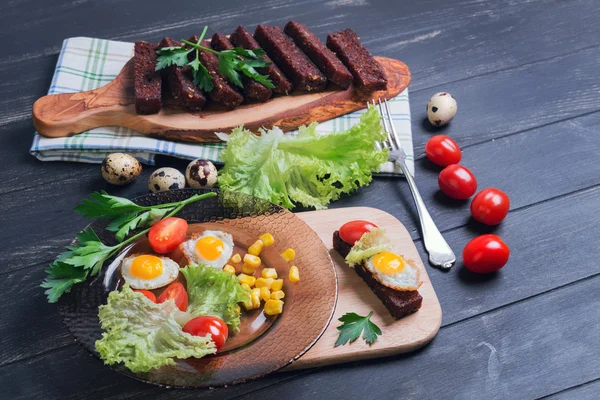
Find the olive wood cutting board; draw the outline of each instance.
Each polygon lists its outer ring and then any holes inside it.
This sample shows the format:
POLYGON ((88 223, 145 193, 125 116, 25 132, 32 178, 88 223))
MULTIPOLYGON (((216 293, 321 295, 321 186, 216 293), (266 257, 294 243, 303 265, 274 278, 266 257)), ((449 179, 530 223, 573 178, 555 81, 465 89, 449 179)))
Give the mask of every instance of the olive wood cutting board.
POLYGON ((390 99, 402 92, 410 83, 410 71, 404 63, 395 59, 375 57, 385 69, 388 79, 388 86, 387 90, 365 94, 351 86, 348 90, 336 90, 332 88, 320 93, 297 93, 287 96, 277 96, 264 103, 243 105, 229 112, 217 104, 210 105, 201 111, 192 113, 182 109, 166 106, 158 114, 148 115, 135 114, 132 73, 133 69, 133 61, 129 60, 115 79, 103 87, 89 91, 75 93, 47 95, 37 100, 33 106, 33 123, 38 132, 47 137, 66 137, 95 128, 105 126, 118 126, 125 127, 144 134, 167 139, 195 142, 220 142, 214 132, 230 132, 235 126, 242 125, 256 133, 260 127, 270 128, 277 125, 284 131, 290 131, 314 121, 322 122, 366 107, 366 102, 371 99, 383 98, 390 99))
POLYGON ((319 236, 329 250, 336 268, 338 283, 338 299, 333 318, 325 332, 310 350, 289 366, 286 370, 306 368, 388 356, 413 351, 430 342, 439 330, 442 318, 442 310, 423 263, 407 230, 401 222, 390 214, 375 208, 363 207, 355 207, 298 213, 297 216, 306 222, 319 236), (395 249, 420 270, 420 277, 423 283, 419 290, 423 298, 422 308, 415 313, 397 321, 392 317, 382 303, 352 268, 348 267, 343 258, 333 249, 332 238, 333 232, 346 222, 356 219, 368 220, 385 229, 395 249), (361 338, 351 344, 333 347, 340 332, 336 329, 342 323, 337 320, 346 313, 354 312, 360 315, 366 315, 373 310, 372 321, 380 327, 382 334, 371 347, 361 338))

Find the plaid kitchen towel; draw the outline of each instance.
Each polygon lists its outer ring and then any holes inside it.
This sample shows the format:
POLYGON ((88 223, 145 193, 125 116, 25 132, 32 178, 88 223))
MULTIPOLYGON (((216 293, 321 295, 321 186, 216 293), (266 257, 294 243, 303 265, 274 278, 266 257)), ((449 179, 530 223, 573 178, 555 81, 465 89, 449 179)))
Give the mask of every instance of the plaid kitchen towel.
MULTIPOLYGON (((93 129, 68 138, 47 138, 35 133, 30 153, 42 161, 68 161, 92 163, 101 163, 107 154, 115 152, 125 152, 134 156, 144 163, 153 165, 155 154, 167 155, 187 159, 203 158, 218 163, 222 162, 220 155, 226 144, 197 144, 165 140, 148 137, 126 128, 110 126, 93 129)), ((133 56, 133 43, 122 42, 83 37, 77 37, 64 40, 48 94, 69 93, 91 90, 105 85, 115 78, 125 64, 133 56)), ((408 89, 390 101, 394 123, 402 145, 407 155, 407 163, 414 176, 413 154, 408 89)), ((358 111, 319 124, 318 131, 325 134, 330 132, 348 129, 352 125, 357 123, 362 111, 358 111)), ((382 172, 394 173, 394 167, 389 162, 382 167, 382 172)))

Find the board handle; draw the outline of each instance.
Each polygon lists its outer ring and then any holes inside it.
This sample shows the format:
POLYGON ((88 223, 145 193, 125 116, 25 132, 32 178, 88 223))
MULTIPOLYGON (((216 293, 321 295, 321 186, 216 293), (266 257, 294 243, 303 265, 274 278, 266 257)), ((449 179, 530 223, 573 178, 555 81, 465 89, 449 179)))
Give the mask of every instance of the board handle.
POLYGON ((133 121, 124 121, 122 115, 135 115, 135 112, 126 112, 134 110, 133 87, 131 80, 132 61, 129 61, 113 81, 102 87, 92 90, 83 92, 47 95, 37 100, 33 105, 32 116, 34 126, 41 135, 48 137, 68 137, 98 127, 111 125, 124 126, 133 121))

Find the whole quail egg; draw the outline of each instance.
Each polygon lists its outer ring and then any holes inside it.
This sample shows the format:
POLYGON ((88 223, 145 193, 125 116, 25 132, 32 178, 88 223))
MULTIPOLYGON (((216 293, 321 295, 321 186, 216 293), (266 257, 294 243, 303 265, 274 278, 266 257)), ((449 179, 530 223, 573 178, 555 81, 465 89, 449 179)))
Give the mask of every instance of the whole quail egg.
POLYGON ((123 153, 113 153, 106 156, 101 165, 101 173, 103 178, 109 183, 115 185, 125 185, 134 181, 142 172, 142 167, 140 162, 131 155, 123 153))
POLYGON ((156 170, 150 177, 148 187, 152 192, 157 192, 176 189, 183 188, 185 187, 185 178, 183 174, 175 168, 168 167, 164 167, 156 170))
POLYGON ((196 159, 187 165, 185 176, 189 187, 194 188, 209 188, 214 187, 217 182, 217 169, 211 161, 200 159, 196 159))
POLYGON ((437 127, 445 125, 453 119, 457 111, 457 105, 456 101, 450 93, 444 92, 440 92, 433 95, 430 99, 427 105, 427 112, 428 118, 431 124, 437 127))

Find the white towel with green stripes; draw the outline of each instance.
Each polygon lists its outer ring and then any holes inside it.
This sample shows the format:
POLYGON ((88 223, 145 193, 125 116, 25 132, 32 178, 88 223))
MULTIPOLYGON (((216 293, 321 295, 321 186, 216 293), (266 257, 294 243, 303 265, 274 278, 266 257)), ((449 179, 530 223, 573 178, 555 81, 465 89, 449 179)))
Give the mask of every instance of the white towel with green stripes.
MULTIPOLYGON (((115 152, 123 152, 131 154, 144 163, 152 165, 157 154, 187 159, 203 158, 218 163, 222 163, 221 154, 226 144, 222 143, 210 144, 197 144, 165 140, 148 137, 126 128, 109 126, 89 130, 74 136, 65 138, 47 138, 35 133, 30 153, 42 161, 66 161, 92 163, 101 163, 107 154, 115 152)), ((48 94, 69 93, 91 90, 105 85, 113 80, 133 54, 133 44, 131 43, 83 37, 67 38, 63 44, 48 94)), ((393 121, 401 143, 407 155, 407 163, 414 176, 413 152, 408 91, 407 89, 390 101, 393 121)), ((344 130, 357 123, 362 111, 358 111, 319 124, 317 131, 325 134, 330 132, 344 130)), ((382 166, 382 173, 394 173, 394 167, 390 162, 382 166)))

